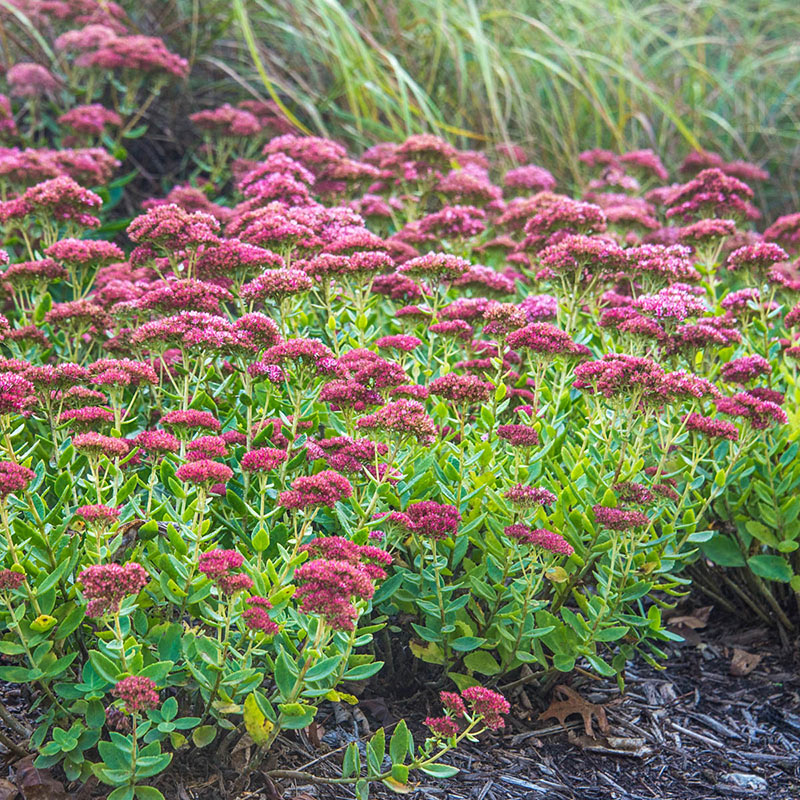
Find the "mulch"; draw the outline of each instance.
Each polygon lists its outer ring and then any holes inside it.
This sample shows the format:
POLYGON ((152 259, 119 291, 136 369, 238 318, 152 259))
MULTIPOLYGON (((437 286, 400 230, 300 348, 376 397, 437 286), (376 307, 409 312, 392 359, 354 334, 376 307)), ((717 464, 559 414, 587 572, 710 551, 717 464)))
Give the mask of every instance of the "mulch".
MULTIPOLYGON (((668 670, 658 670, 638 660, 627 669, 623 695, 615 680, 599 680, 579 671, 564 677, 570 686, 541 699, 531 687, 520 687, 512 697, 512 713, 502 734, 482 736, 479 742, 467 743, 444 759, 461 770, 454 778, 420 780, 408 796, 420 800, 714 800, 724 797, 800 800, 800 638, 786 647, 766 628, 745 629, 730 620, 710 619, 700 610, 683 616, 684 626, 677 628, 687 641, 669 646, 668 670), (562 709, 587 712, 565 716, 565 725, 543 712, 562 709)), ((438 711, 435 691, 403 700, 365 692, 360 705, 366 715, 355 718, 323 705, 314 729, 281 739, 265 769, 308 771, 336 778, 344 748, 360 732, 383 725, 389 733, 393 724, 404 716, 419 742, 425 737, 424 716, 438 711)), ((158 785, 169 800, 345 800, 356 796, 349 787, 309 784, 285 779, 273 782, 257 772, 243 791, 231 793, 237 770, 223 772, 199 751, 198 757, 172 773, 175 783, 158 785)), ((386 788, 374 785, 370 797, 397 797, 386 788)), ((245 751, 233 755, 242 767, 250 754, 245 751)), ((71 797, 99 796, 85 790, 71 797)))

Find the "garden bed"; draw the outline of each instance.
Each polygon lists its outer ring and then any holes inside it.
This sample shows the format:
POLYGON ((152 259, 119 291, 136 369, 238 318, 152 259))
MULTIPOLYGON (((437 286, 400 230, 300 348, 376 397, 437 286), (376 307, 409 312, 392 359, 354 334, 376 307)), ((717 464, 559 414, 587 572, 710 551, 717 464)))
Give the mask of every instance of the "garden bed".
MULTIPOLYGON (((738 622, 714 612, 713 620, 701 629, 673 626, 688 638, 685 644, 671 645, 669 670, 659 671, 639 662, 626 671, 626 691, 621 695, 615 682, 577 676, 569 683, 585 700, 605 706, 611 731, 605 738, 594 723, 595 741, 587 737, 579 714, 568 716, 565 725, 538 717, 548 706, 536 695, 514 699, 514 714, 504 735, 463 747, 449 760, 461 770, 458 776, 444 781, 423 782, 410 796, 427 800, 573 800, 603 800, 714 800, 719 797, 768 797, 777 800, 795 800, 800 792, 800 654, 797 648, 787 650, 767 628, 742 629, 738 622), (736 649, 758 658, 758 662, 747 675, 732 674, 736 649)), ((202 757, 180 765, 173 778, 171 790, 163 788, 170 800, 341 800, 355 795, 349 789, 305 782, 300 778, 269 778, 264 774, 252 776, 249 787, 238 795, 227 793, 237 774, 202 757)), ((322 777, 334 777, 341 772, 342 745, 356 735, 354 721, 337 722, 331 705, 321 712, 317 731, 279 740, 273 760, 282 770, 314 771, 322 777)), ((372 729, 382 725, 390 729, 402 716, 422 735, 421 723, 436 699, 429 691, 401 701, 390 696, 391 687, 370 686, 361 699, 366 721, 372 729)), ((12 698, 20 695, 18 687, 4 685, 4 700, 13 708, 12 698)), ((78 800, 96 796, 87 790, 73 796, 78 800)), ((383 791, 374 796, 394 798, 393 792, 383 791)), ((29 700, 20 698, 19 707, 22 714, 29 700)), ((753 664, 737 655, 736 664, 753 664)), ((9 760, 12 777, 18 768, 9 760)))
POLYGON ((427 132, 352 153, 342 142, 308 134, 280 100, 246 100, 191 112, 180 124, 196 138, 163 144, 152 126, 191 68, 159 38, 133 33, 122 8, 76 0, 32 7, 8 22, 53 56, 48 67, 17 54, 0 100, 0 215, 0 564, 0 741, 15 758, 5 795, 142 800, 273 797, 299 781, 295 793, 359 798, 382 793, 484 798, 627 793, 630 797, 789 792, 796 774, 797 688, 792 669, 800 606, 800 213, 763 221, 756 191, 771 179, 761 166, 697 149, 667 165, 653 149, 583 151, 580 176, 565 186, 527 150, 506 141, 479 152, 427 132), (150 150, 164 152, 163 175, 144 174, 139 163, 150 150), (727 620, 744 618, 762 627, 742 633, 727 620), (714 611, 685 604, 701 592, 714 611), (163 178, 163 194, 138 200, 163 178))

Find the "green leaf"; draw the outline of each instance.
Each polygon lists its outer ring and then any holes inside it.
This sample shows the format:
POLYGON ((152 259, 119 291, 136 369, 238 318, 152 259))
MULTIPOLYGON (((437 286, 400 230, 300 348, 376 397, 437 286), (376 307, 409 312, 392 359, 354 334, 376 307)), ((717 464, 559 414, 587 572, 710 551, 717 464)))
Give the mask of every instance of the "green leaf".
POLYGON ((585 657, 594 670, 605 677, 610 677, 616 675, 616 670, 601 658, 592 654, 585 654, 585 657))
POLYGON ((258 552, 263 552, 270 546, 270 537, 269 532, 265 527, 260 527, 253 536, 251 542, 254 549, 258 552))
MULTIPOLYGON (((408 781, 409 773, 409 767, 401 764, 392 764, 391 775, 393 780, 405 787, 408 781)), ((392 784, 394 783, 383 781, 393 791, 397 792, 399 789, 392 784)))
POLYGON ((623 637, 629 630, 629 626, 613 626, 599 631, 595 637, 596 641, 607 642, 616 641, 623 637))
POLYGON ((202 748, 212 743, 216 737, 217 733, 217 728, 213 725, 204 725, 194 730, 192 734, 192 739, 195 746, 199 748, 202 748))
POLYGON ((382 765, 385 753, 386 744, 385 739, 385 730, 381 727, 375 733, 367 745, 368 764, 372 774, 380 774, 382 770, 382 765))
POLYGON ((700 548, 705 557, 715 564, 724 567, 744 567, 746 562, 736 542, 729 536, 721 534, 717 534, 713 538, 706 542, 701 543, 700 548))
POLYGON ((437 763, 434 763, 419 767, 421 771, 433 777, 440 778, 449 778, 459 773, 459 769, 449 765, 437 763))
POLYGON ((93 699, 88 702, 84 716, 88 727, 95 729, 99 729, 105 724, 106 718, 106 714, 103 704, 97 699, 93 699))
POLYGON ((342 767, 342 777, 349 778, 360 774, 360 756, 356 742, 351 742, 346 749, 342 767))
POLYGON ((756 520, 748 520, 745 524, 745 528, 748 533, 756 539, 772 547, 776 547, 778 543, 775 534, 761 522, 756 520))
POLYGON ((134 788, 129 786, 120 786, 109 794, 107 800, 133 800, 134 796, 134 788))
POLYGON ((384 661, 376 661, 371 663, 359 665, 347 670, 343 676, 343 680, 348 681, 357 681, 366 679, 376 674, 383 667, 384 661))
POLYGON ((18 666, 2 666, 0 669, 0 679, 12 683, 27 683, 36 680, 36 675, 41 676, 41 670, 34 670, 18 666))
POLYGON ((575 658, 576 657, 564 654, 555 654, 553 657, 553 666, 559 671, 568 673, 574 669, 575 665, 575 658))
POLYGON ((485 643, 487 639, 469 636, 464 636, 453 640, 450 645, 453 650, 461 652, 467 652, 476 649, 485 643))
POLYGON ((178 710, 178 703, 176 697, 169 697, 162 705, 160 710, 161 716, 166 722, 170 722, 177 716, 178 710))
POLYGON ((747 563, 751 570, 757 575, 768 580, 783 582, 790 582, 793 576, 793 571, 787 560, 779 556, 769 555, 758 555, 748 558, 747 563))
POLYGON ((305 678, 309 681, 317 681, 326 678, 335 671, 341 662, 341 656, 333 656, 322 660, 307 671, 305 678))
POLYGON ((158 684, 163 684, 172 669, 174 665, 174 661, 160 661, 149 665, 140 671, 139 675, 149 678, 158 684))
POLYGON ((407 754, 413 757, 413 745, 410 732, 404 719, 401 719, 395 729, 390 741, 389 750, 390 757, 393 764, 403 764, 407 754))
POLYGON ((135 786, 135 797, 139 800, 165 800, 164 795, 156 788, 148 786, 135 786))
POLYGON ((464 659, 464 663, 467 668, 474 672, 489 676, 499 674, 501 667, 494 657, 487 650, 478 650, 467 655, 464 659))

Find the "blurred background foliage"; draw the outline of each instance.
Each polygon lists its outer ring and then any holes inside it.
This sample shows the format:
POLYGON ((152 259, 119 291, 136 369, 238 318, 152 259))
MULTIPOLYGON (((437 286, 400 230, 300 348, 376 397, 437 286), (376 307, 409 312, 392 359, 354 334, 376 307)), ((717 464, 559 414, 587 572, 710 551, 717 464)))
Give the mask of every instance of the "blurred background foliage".
POLYGON ((205 107, 246 97, 277 98, 301 128, 346 141, 357 150, 380 139, 399 140, 411 132, 432 131, 450 139, 460 147, 483 148, 502 141, 525 146, 533 161, 550 169, 567 189, 578 179, 578 152, 597 146, 621 151, 652 146, 672 168, 691 150, 701 147, 721 154, 728 160, 747 159, 766 167, 774 176, 761 199, 772 216, 799 206, 800 134, 800 5, 794 0, 504 0, 200 0, 124 0, 125 7, 144 32, 156 33, 193 62, 190 93, 181 92, 178 106, 205 107))

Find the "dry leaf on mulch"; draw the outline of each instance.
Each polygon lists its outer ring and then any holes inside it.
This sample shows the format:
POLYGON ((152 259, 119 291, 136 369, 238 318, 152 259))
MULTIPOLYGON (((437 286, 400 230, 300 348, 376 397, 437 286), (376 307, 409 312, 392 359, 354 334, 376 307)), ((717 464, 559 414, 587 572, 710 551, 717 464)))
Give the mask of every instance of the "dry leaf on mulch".
POLYGON ((558 720, 562 726, 566 727, 565 722, 566 718, 574 714, 579 714, 583 719, 586 736, 596 738, 592 722, 596 719, 600 731, 606 735, 609 731, 609 726, 605 708, 601 705, 589 702, 568 686, 564 685, 555 686, 554 694, 556 698, 560 695, 565 699, 554 699, 546 710, 539 715, 539 720, 554 718, 558 720))
POLYGON ((743 677, 749 675, 758 665, 762 661, 763 656, 759 654, 752 654, 738 647, 734 647, 730 668, 730 673, 737 677, 743 677))

